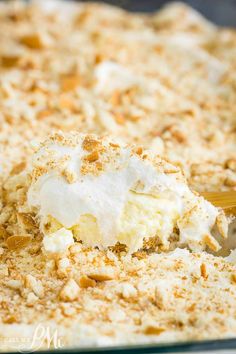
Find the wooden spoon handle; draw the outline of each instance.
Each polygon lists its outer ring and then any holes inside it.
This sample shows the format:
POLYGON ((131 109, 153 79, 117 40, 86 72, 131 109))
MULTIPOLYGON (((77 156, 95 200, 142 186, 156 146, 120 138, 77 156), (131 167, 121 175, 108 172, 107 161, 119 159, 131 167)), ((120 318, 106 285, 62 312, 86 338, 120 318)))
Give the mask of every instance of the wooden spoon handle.
POLYGON ((236 191, 228 191, 224 192, 201 192, 200 194, 206 199, 210 202, 217 207, 220 207, 229 213, 236 215, 236 191))

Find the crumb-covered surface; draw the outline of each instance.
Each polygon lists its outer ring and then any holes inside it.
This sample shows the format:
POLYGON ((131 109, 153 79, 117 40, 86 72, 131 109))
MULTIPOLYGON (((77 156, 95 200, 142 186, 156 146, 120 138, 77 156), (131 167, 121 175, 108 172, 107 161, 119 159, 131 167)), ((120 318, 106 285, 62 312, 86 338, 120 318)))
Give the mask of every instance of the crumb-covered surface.
MULTIPOLYGON (((236 77, 235 73, 236 31, 229 29, 221 29, 210 23, 193 10, 181 4, 172 4, 154 14, 132 14, 104 4, 46 1, 17 2, 0 2, 0 269, 0 350, 15 349, 23 344, 16 340, 24 335, 29 348, 38 323, 58 331, 64 346, 98 345, 157 342, 231 337, 236 335, 236 266, 225 259, 204 253, 190 253, 186 250, 158 254, 143 250, 128 256, 122 243, 106 251, 86 247, 77 240, 64 255, 51 256, 42 251, 42 234, 39 230, 39 220, 27 204, 27 191, 32 180, 47 172, 48 166, 33 176, 25 173, 39 142, 52 133, 76 131, 110 136, 122 144, 131 143, 139 146, 133 153, 142 156, 143 148, 147 148, 183 170, 190 185, 195 191, 236 189, 236 104, 236 77)), ((82 147, 86 152, 81 172, 98 175, 102 173, 105 154, 101 145, 89 137, 82 147)), ((67 170, 61 170, 63 178, 73 184, 75 176, 67 170)), ((223 235, 228 232, 226 222, 221 217, 217 225, 223 235)))
POLYGON ((29 141, 44 137, 53 130, 79 130, 85 132, 113 134, 128 142, 136 142, 176 161, 183 167, 195 189, 236 188, 235 162, 235 60, 236 35, 233 30, 217 28, 185 5, 170 5, 156 14, 148 15, 132 14, 107 5, 66 3, 50 1, 32 1, 30 5, 18 2, 9 3, 1 3, 0 81, 1 127, 0 135, 1 147, 1 159, 6 170, 11 169, 11 163, 22 158, 26 159, 31 149, 29 141))
MULTIPOLYGON (((236 283, 236 267, 224 260, 205 253, 190 254, 187 250, 177 250, 168 254, 137 254, 132 257, 117 255, 110 251, 105 253, 97 250, 85 249, 79 244, 74 245, 67 256, 57 259, 46 259, 40 250, 40 240, 35 240, 30 247, 10 253, 6 249, 2 255, 4 262, 1 266, 1 322, 0 326, 1 342, 7 344, 7 337, 21 337, 23 332, 25 337, 32 338, 36 327, 40 323, 51 328, 52 334, 56 327, 64 346, 97 345, 138 343, 231 337, 235 335, 236 328, 235 311, 236 283)), ((31 345, 32 339, 27 345, 31 345)))

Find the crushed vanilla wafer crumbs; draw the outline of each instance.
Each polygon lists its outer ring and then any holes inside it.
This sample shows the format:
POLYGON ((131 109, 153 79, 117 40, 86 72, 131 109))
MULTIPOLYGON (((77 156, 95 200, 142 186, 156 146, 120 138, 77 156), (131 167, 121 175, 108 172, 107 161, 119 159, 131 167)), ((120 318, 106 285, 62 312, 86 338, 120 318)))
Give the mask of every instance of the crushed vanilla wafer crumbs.
MULTIPOLYGON (((139 225, 131 215, 136 211, 141 215, 147 202, 145 195, 142 204, 133 191, 144 191, 149 172, 132 187, 123 225, 129 225, 131 238, 126 239, 127 232, 113 233, 113 243, 99 231, 99 218, 93 213, 83 213, 75 223, 64 218, 68 205, 61 205, 58 215, 54 215, 57 203, 45 212, 48 201, 60 200, 60 188, 48 189, 52 195, 43 204, 42 188, 35 188, 48 179, 63 181, 63 188, 70 192, 82 181, 99 180, 109 171, 117 176, 122 162, 128 166, 134 157, 148 170, 149 164, 168 178, 197 192, 236 189, 236 129, 235 125, 236 105, 236 30, 216 27, 194 10, 181 3, 171 3, 153 14, 135 14, 106 4, 69 2, 56 0, 33 0, 29 2, 15 1, 0 3, 0 270, 0 351, 30 349, 48 349, 48 341, 37 344, 33 340, 39 324, 57 334, 63 347, 77 347, 184 341, 236 337, 236 262, 235 251, 224 250, 227 243, 228 220, 219 209, 193 207, 185 210, 184 217, 178 220, 179 205, 174 198, 170 224, 159 214, 171 216, 166 210, 155 209, 158 215, 154 219, 152 213, 157 204, 152 201, 139 225), (131 221, 143 231, 133 244, 133 231, 131 221), (220 257, 217 252, 221 246, 227 257, 220 257), (194 244, 195 234, 202 236, 194 244), (160 233, 161 226, 170 225, 160 233)), ((98 197, 94 203, 98 210, 106 210, 107 216, 113 210, 109 203, 99 209, 104 198, 98 197)), ((62 194, 64 203, 74 194, 62 194)), ((94 197, 99 190, 91 189, 94 197)), ((196 192, 192 199, 200 200, 196 192)), ((111 221, 104 213, 103 220, 111 221)), ((122 194, 117 187, 116 196, 122 194)), ((109 193, 104 183, 104 193, 109 193)), ((232 224, 231 233, 235 232, 232 224)))

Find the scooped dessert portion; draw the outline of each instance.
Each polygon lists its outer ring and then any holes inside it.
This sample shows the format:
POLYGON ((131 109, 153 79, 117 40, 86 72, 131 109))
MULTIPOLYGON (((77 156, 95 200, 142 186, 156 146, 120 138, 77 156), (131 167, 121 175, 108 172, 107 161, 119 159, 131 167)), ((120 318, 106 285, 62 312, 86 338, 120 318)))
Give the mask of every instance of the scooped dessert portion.
POLYGON ((122 146, 107 138, 101 138, 95 135, 88 135, 76 133, 65 134, 55 133, 42 142, 34 153, 30 170, 30 183, 27 195, 27 202, 32 212, 37 215, 42 233, 44 234, 43 245, 46 252, 57 253, 63 252, 76 240, 81 241, 86 246, 96 247, 103 249, 120 244, 125 245, 128 252, 133 253, 145 247, 150 247, 156 244, 160 250, 167 250, 174 246, 187 247, 196 252, 207 248, 216 251, 221 247, 212 234, 212 230, 215 224, 223 237, 227 237, 227 221, 223 213, 203 198, 190 190, 180 169, 167 161, 144 150, 140 147, 128 146, 122 146))

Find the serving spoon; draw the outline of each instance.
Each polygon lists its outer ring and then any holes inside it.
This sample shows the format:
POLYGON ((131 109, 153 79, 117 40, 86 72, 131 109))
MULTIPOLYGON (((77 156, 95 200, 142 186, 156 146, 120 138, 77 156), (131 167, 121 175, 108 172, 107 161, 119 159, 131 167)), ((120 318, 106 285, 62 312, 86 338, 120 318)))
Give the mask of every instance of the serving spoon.
POLYGON ((200 194, 207 200, 217 207, 221 207, 226 212, 232 214, 236 216, 236 191, 225 191, 221 192, 201 192, 200 194))

